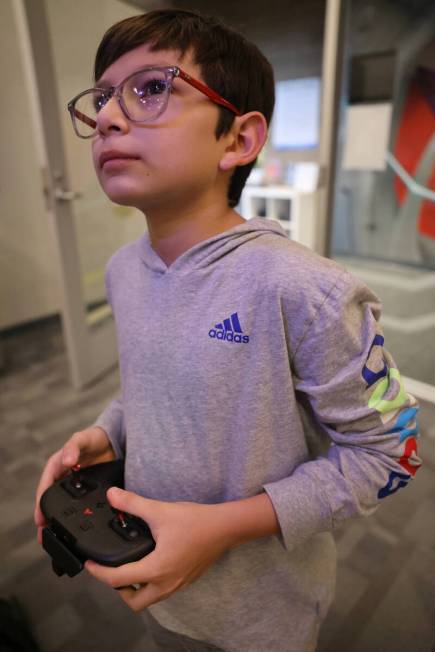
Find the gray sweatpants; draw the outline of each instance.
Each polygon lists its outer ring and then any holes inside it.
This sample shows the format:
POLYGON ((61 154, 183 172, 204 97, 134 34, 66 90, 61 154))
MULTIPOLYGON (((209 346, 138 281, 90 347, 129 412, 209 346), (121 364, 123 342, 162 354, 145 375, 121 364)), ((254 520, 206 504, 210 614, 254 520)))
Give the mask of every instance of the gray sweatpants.
POLYGON ((151 615, 147 609, 142 614, 145 621, 147 636, 144 643, 144 652, 225 652, 211 644, 196 640, 190 638, 163 628, 151 615))

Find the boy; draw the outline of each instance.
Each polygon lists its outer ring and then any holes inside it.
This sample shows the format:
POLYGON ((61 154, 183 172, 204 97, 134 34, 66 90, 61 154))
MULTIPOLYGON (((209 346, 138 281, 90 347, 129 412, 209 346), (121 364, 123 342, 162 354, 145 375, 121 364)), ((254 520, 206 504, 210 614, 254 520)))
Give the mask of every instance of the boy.
POLYGON ((77 135, 92 138, 93 157, 99 181, 111 201, 140 208, 146 216, 148 234, 119 250, 108 264, 106 284, 118 331, 122 395, 111 403, 92 427, 75 434, 46 464, 37 493, 36 522, 40 529, 44 521, 38 506, 41 492, 76 463, 84 465, 124 457, 127 492, 113 488, 107 493, 113 507, 142 517, 149 525, 157 544, 155 552, 135 563, 112 569, 89 562, 85 565, 92 576, 119 590, 120 596, 133 610, 144 613, 155 636, 166 650, 224 650, 228 652, 298 652, 315 649, 319 628, 332 599, 335 571, 335 551, 331 530, 349 518, 372 513, 382 498, 405 486, 420 464, 416 451, 416 401, 405 392, 393 360, 385 350, 378 322, 380 304, 371 291, 339 266, 288 240, 278 224, 258 219, 247 222, 234 210, 246 179, 266 139, 275 97, 272 68, 255 46, 217 22, 190 12, 163 9, 122 21, 106 32, 96 54, 95 89, 79 95, 69 105, 77 135))

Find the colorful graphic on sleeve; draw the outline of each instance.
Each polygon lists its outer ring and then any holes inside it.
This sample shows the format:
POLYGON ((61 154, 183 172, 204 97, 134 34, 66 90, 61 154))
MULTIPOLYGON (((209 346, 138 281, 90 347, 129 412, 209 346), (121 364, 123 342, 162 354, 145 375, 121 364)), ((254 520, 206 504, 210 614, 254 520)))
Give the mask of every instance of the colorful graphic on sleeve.
POLYGON ((416 417, 417 417, 418 409, 417 407, 410 407, 403 411, 400 411, 395 425, 392 429, 387 432, 392 433, 396 432, 400 433, 400 442, 402 442, 409 437, 411 437, 418 434, 418 427, 416 417))
POLYGON ((393 367, 389 368, 383 356, 382 360, 383 364, 381 370, 375 371, 370 368, 371 358, 382 353, 382 347, 384 343, 384 339, 382 335, 377 334, 374 338, 365 364, 362 371, 362 375, 369 388, 376 385, 368 400, 368 406, 380 413, 383 424, 395 419, 394 426, 385 434, 398 433, 399 441, 403 448, 403 453, 398 462, 405 472, 391 471, 387 483, 378 493, 378 499, 383 498, 394 493, 399 489, 406 486, 421 465, 417 452, 418 423, 416 417, 418 408, 410 406, 405 409, 400 409, 408 401, 415 401, 406 392, 398 369, 393 367), (397 391, 389 392, 393 384, 397 387, 397 391), (388 391, 391 395, 386 398, 388 391), (380 347, 380 351, 374 347, 380 347))
POLYGON ((367 384, 366 389, 373 388, 368 400, 368 406, 380 413, 383 422, 387 422, 389 418, 382 418, 386 413, 390 413, 389 417, 391 418, 391 412, 396 411, 403 406, 408 400, 408 396, 406 392, 399 372, 397 368, 388 366, 383 350, 384 338, 381 334, 376 334, 370 347, 367 358, 362 370, 362 374, 363 378, 367 384))
POLYGON ((393 494, 399 489, 407 486, 411 476, 392 471, 389 476, 388 482, 378 493, 378 499, 381 499, 393 494))
POLYGON ((374 339, 370 348, 367 359, 366 363, 363 368, 362 373, 364 379, 367 383, 367 388, 371 387, 375 383, 381 378, 385 377, 388 373, 388 369, 387 365, 385 361, 382 369, 376 372, 371 370, 368 366, 370 359, 372 353, 375 346, 379 346, 382 347, 384 343, 384 336, 377 334, 374 339))
POLYGON ((418 425, 416 417, 418 409, 414 407, 406 410, 400 413, 396 421, 395 426, 387 433, 400 433, 400 441, 404 447, 403 453, 398 462, 405 472, 391 471, 389 477, 387 484, 378 492, 378 498, 381 499, 394 493, 399 489, 406 486, 412 477, 414 476, 421 465, 421 462, 417 454, 417 445, 418 425))

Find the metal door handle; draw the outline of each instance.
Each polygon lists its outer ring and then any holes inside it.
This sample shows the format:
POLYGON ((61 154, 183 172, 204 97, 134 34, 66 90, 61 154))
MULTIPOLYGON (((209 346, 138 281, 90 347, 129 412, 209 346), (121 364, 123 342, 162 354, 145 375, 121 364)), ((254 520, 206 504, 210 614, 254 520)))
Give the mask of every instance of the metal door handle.
POLYGON ((65 190, 61 188, 55 188, 54 191, 54 195, 55 199, 61 201, 68 202, 81 197, 81 193, 69 190, 65 190))

